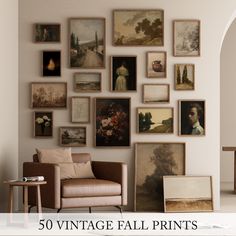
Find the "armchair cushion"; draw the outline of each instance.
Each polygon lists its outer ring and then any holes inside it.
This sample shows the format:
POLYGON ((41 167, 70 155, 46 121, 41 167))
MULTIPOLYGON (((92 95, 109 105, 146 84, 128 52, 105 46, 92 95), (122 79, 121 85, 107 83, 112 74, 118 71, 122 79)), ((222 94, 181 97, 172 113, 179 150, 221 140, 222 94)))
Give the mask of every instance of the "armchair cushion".
POLYGON ((99 179, 72 179, 68 180, 62 180, 61 185, 62 193, 62 197, 67 198, 85 197, 100 196, 114 196, 121 195, 121 185, 118 183, 111 181, 99 179))
POLYGON ((72 164, 71 148, 60 148, 56 149, 36 149, 38 156, 39 162, 42 163, 56 163, 67 162, 71 162, 72 164))

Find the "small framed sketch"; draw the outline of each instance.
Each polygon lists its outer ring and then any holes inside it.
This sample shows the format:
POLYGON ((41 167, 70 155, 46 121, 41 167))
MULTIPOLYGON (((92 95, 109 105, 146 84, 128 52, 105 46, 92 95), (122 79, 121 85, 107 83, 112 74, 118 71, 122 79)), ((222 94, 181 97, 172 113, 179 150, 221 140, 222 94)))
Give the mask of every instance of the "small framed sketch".
POLYGON ((116 98, 112 97, 96 97, 95 100, 95 115, 94 119, 95 123, 95 147, 107 147, 111 148, 112 147, 116 148, 125 147, 130 147, 130 98, 124 97, 120 97, 116 98))
POLYGON ((139 107, 141 108, 137 108, 137 132, 143 134, 169 134, 173 133, 173 116, 174 118, 173 108, 165 107, 139 107))
POLYGON ((34 137, 53 137, 53 112, 51 111, 35 111, 34 114, 34 137))
POLYGON ((67 106, 67 83, 65 82, 32 82, 31 85, 31 107, 34 108, 66 108, 67 106))
POLYGON ((170 101, 170 99, 169 84, 143 84, 143 103, 149 103, 147 104, 156 103, 156 104, 169 103, 170 101))
POLYGON ((37 43, 59 43, 61 39, 61 25, 59 24, 50 24, 44 23, 42 24, 38 23, 34 25, 34 41, 37 43))
POLYGON ((61 76, 61 52, 59 51, 43 51, 43 70, 42 75, 46 77, 51 76, 57 76, 57 77, 61 76))
POLYGON ((80 72, 79 72, 75 73, 74 74, 74 91, 76 92, 83 93, 97 92, 101 92, 102 88, 101 75, 101 73, 80 72))
POLYGON ((194 64, 175 64, 174 67, 175 73, 174 71, 175 85, 175 90, 194 90, 195 86, 195 68, 194 64))
POLYGON ((205 134, 205 101, 203 100, 179 100, 179 135, 198 136, 204 136, 205 134))
POLYGON ((164 212, 163 184, 163 176, 168 175, 185 175, 185 143, 153 142, 147 142, 141 143, 135 143, 135 177, 134 200, 134 211, 141 212, 164 212))
POLYGON ((89 123, 90 121, 90 97, 72 97, 71 100, 71 116, 72 122, 83 123, 89 123))
POLYGON ((173 52, 174 56, 180 57, 195 56, 200 56, 200 20, 174 20, 173 23, 173 52))
POLYGON ((71 68, 91 68, 89 69, 98 68, 105 68, 105 18, 89 18, 83 17, 85 18, 73 18, 69 19, 69 64, 71 68))
POLYGON ((167 57, 166 52, 159 52, 153 51, 151 52, 147 52, 146 57, 147 57, 146 62, 147 60, 147 67, 146 71, 148 79, 149 78, 166 78, 167 76, 167 57))
POLYGON ((60 137, 60 146, 67 147, 79 147, 86 146, 86 127, 60 127, 59 133, 60 137))
POLYGON ((164 208, 165 212, 173 212, 171 213, 178 212, 210 212, 214 210, 213 204, 212 181, 212 177, 210 176, 163 176, 164 198, 164 208))
POLYGON ((164 11, 159 9, 119 9, 113 11, 113 45, 118 46, 164 46, 164 11))
POLYGON ((112 56, 111 59, 111 79, 112 77, 111 86, 111 91, 116 92, 129 92, 136 91, 137 83, 137 68, 136 70, 137 64, 137 57, 135 56, 112 56))

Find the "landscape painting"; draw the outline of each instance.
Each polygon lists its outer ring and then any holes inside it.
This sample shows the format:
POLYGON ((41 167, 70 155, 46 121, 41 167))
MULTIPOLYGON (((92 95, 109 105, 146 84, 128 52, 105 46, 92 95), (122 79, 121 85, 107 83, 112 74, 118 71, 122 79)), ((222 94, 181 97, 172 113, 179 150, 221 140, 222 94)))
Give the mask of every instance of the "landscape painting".
POLYGON ((105 18, 71 18, 69 21, 69 56, 70 54, 69 63, 71 68, 105 68, 105 18))
POLYGON ((34 41, 37 43, 59 43, 60 41, 60 24, 35 24, 34 27, 34 41))
POLYGON ((95 119, 94 117, 95 125, 95 147, 130 147, 130 98, 121 97, 117 98, 105 97, 101 98, 95 98, 95 119))
POLYGON ((67 147, 77 147, 86 146, 86 127, 60 127, 60 133, 59 131, 60 137, 60 146, 67 147))
POLYGON ((164 46, 164 10, 142 10, 136 9, 138 10, 113 10, 113 45, 118 46, 164 46))
POLYGON ((143 103, 150 103, 148 104, 154 103, 158 104, 165 103, 169 103, 170 99, 169 86, 169 84, 144 84, 143 87, 143 103))
POLYGON ((67 83, 63 82, 35 82, 31 83, 31 104, 32 108, 66 108, 67 106, 67 83))
POLYGON ((173 112, 173 108, 158 107, 143 107, 141 108, 137 108, 137 132, 143 134, 168 134, 173 133, 173 116, 174 116, 173 112))
POLYGON ((163 180, 164 190, 164 196, 165 212, 206 212, 213 211, 212 183, 212 179, 211 176, 165 176, 163 180))
POLYGON ((195 84, 194 78, 195 68, 194 64, 175 64, 175 89, 178 90, 194 90, 194 82, 195 84))
POLYGON ((74 74, 74 91, 77 92, 86 92, 84 93, 91 92, 101 92, 101 86, 102 88, 101 81, 101 73, 95 73, 83 72, 79 72, 74 74))
POLYGON ((173 29, 174 35, 174 43, 173 47, 174 51, 174 56, 200 56, 200 21, 198 20, 174 20, 173 23, 174 31, 173 29))
POLYGON ((152 143, 135 143, 135 190, 134 194, 135 198, 134 203, 134 210, 140 212, 164 212, 163 184, 163 176, 168 175, 185 175, 185 143, 162 143, 154 142, 152 143))

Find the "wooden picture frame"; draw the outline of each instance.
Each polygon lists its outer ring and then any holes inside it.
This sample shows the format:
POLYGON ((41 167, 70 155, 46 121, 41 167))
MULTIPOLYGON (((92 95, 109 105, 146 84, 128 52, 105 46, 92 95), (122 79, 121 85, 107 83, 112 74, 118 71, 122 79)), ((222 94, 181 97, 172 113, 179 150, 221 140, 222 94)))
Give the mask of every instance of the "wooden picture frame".
POLYGON ((65 82, 33 82, 30 84, 31 92, 31 107, 34 108, 66 108, 67 106, 67 83, 65 82))
POLYGON ((87 142, 86 127, 81 127, 77 126, 79 127, 60 127, 59 130, 59 145, 65 147, 80 147, 87 146, 87 142))
POLYGON ((165 104, 170 102, 170 88, 169 84, 143 84, 143 103, 148 104, 165 104))
POLYGON ((166 51, 150 51, 146 53, 146 77, 149 78, 167 78, 167 55, 166 51))
POLYGON ((116 46, 164 46, 164 10, 160 9, 118 9, 113 11, 113 45, 116 46))
POLYGON ((111 56, 111 91, 114 92, 133 92, 137 91, 137 56, 111 56))
POLYGON ((135 144, 135 178, 134 183, 135 186, 134 191, 134 211, 141 212, 164 212, 163 184, 163 176, 168 175, 185 175, 186 143, 170 142, 140 142, 135 144))
POLYGON ((49 138, 53 137, 53 112, 51 111, 35 111, 33 117, 33 128, 34 132, 33 136, 37 138, 49 138))
POLYGON ((72 97, 71 98, 71 122, 74 123, 90 123, 90 97, 86 97, 74 96, 72 97))
POLYGON ((195 65, 193 64, 175 64, 174 67, 174 86, 175 90, 195 90, 195 65))
POLYGON ((61 41, 61 25, 58 23, 38 23, 34 24, 34 42, 37 43, 60 43, 61 41))
POLYGON ((174 111, 173 107, 138 107, 137 110, 137 133, 144 134, 173 134, 174 132, 174 111))
POLYGON ((98 97, 94 99, 95 104, 94 105, 94 116, 95 125, 94 142, 96 147, 111 148, 115 148, 130 147, 130 139, 131 141, 130 132, 130 117, 131 101, 130 103, 131 98, 127 97, 98 97))
POLYGON ((179 100, 179 135, 182 136, 189 136, 194 137, 205 136, 206 130, 206 125, 205 104, 205 100, 179 100))
POLYGON ((74 91, 80 93, 88 93, 101 92, 102 90, 102 84, 101 73, 97 72, 93 73, 94 72, 78 72, 74 73, 74 91))
POLYGON ((181 20, 174 20, 173 23, 173 55, 177 57, 193 57, 200 56, 200 26, 200 20, 188 19, 185 19, 181 20))
POLYGON ((99 17, 82 17, 78 18, 70 18, 69 21, 69 67, 73 68, 92 69, 105 68, 105 60, 106 56, 105 49, 106 44, 105 39, 106 32, 105 31, 105 18, 99 17))
POLYGON ((42 76, 45 77, 60 77, 61 75, 61 51, 51 50, 46 50, 42 52, 42 76))
POLYGON ((212 180, 212 176, 163 176, 164 198, 164 211, 170 213, 175 213, 179 212, 183 213, 200 212, 210 212, 214 211, 213 197, 212 180))

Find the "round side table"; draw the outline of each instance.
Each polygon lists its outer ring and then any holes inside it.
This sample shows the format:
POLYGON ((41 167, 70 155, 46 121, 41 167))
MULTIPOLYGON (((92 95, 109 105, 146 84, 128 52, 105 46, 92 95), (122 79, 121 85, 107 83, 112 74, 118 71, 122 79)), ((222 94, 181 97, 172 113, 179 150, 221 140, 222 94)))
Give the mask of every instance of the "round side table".
POLYGON ((4 183, 9 185, 9 189, 8 208, 8 212, 11 213, 13 212, 13 187, 16 186, 21 186, 23 187, 24 205, 24 212, 27 213, 28 213, 28 187, 36 187, 37 190, 36 195, 37 193, 36 199, 37 197, 37 211, 38 213, 42 213, 41 195, 40 190, 40 186, 48 183, 45 181, 23 182, 25 181, 5 181, 4 183))

